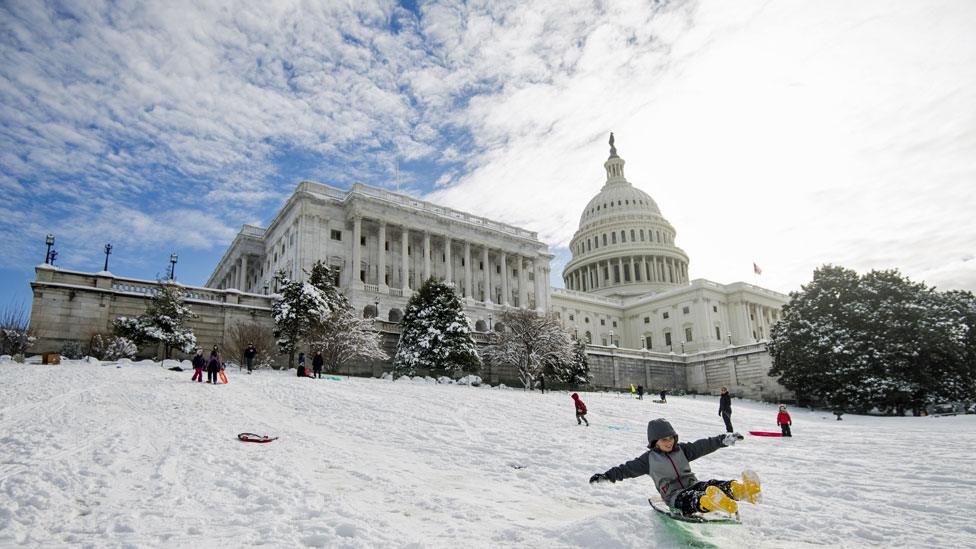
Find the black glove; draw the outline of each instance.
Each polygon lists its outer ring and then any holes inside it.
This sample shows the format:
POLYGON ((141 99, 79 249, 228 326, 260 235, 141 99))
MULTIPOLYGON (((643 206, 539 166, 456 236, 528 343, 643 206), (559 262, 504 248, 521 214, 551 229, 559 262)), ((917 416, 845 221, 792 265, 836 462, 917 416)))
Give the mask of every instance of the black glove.
POLYGON ((605 474, 600 473, 592 475, 589 481, 590 484, 602 482, 612 482, 605 474))
POLYGON ((734 445, 737 440, 742 440, 745 438, 740 433, 737 432, 733 433, 728 433, 723 436, 722 444, 727 447, 734 445))

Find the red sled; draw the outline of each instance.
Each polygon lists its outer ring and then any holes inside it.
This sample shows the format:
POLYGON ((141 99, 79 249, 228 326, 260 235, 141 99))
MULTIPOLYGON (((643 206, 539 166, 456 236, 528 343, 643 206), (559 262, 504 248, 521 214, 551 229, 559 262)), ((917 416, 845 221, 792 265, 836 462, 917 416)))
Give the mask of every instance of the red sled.
POLYGON ((749 431, 749 434, 754 436, 775 437, 781 437, 783 436, 781 432, 775 432, 753 431, 749 431))
POLYGON ((245 442, 263 443, 267 443, 272 441, 277 440, 278 437, 270 437, 266 435, 259 435, 251 433, 241 433, 238 435, 238 439, 245 442))

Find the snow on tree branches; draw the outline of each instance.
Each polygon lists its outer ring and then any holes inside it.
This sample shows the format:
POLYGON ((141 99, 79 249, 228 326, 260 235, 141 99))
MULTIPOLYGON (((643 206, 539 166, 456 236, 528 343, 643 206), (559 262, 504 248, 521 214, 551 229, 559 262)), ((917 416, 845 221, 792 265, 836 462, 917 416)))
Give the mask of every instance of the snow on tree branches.
MULTIPOLYGON (((327 294, 320 288, 312 284, 311 280, 304 282, 290 280, 278 272, 282 283, 272 305, 272 314, 275 324, 274 335, 281 352, 289 355, 289 368, 293 365, 295 352, 308 338, 311 333, 332 310, 327 294)), ((322 271, 330 268, 317 261, 311 272, 318 272, 315 279, 321 282, 322 271)), ((344 296, 335 292, 344 301, 344 296)))
POLYGON ((432 374, 442 374, 456 377, 465 372, 476 372, 481 364, 460 299, 451 287, 430 277, 410 299, 401 324, 402 330, 393 364, 394 376, 413 375, 420 369, 430 370, 432 374))
POLYGON ((797 393, 799 399, 807 399, 842 410, 865 411, 875 408, 900 414, 910 409, 918 413, 927 405, 949 400, 964 400, 976 393, 976 298, 969 292, 939 292, 922 284, 912 282, 895 271, 874 271, 862 276, 851 270, 828 265, 817 269, 811 282, 792 294, 790 303, 783 307, 783 319, 772 328, 769 349, 774 363, 769 375, 780 377, 780 383, 797 393))
POLYGON ((195 316, 185 301, 185 292, 177 283, 169 281, 160 281, 147 307, 146 312, 136 318, 126 317, 117 317, 113 324, 116 335, 124 337, 138 345, 149 343, 164 343, 164 354, 168 359, 170 348, 176 348, 188 354, 196 347, 196 338, 191 329, 186 326, 187 321, 195 316))
POLYGON ((568 382, 572 375, 570 371, 575 366, 573 347, 569 334, 565 332, 557 319, 551 315, 540 315, 530 310, 514 310, 503 312, 501 319, 504 329, 484 351, 486 358, 494 364, 510 364, 516 366, 521 380, 526 388, 532 387, 536 378, 545 371, 552 372, 559 380, 568 382))

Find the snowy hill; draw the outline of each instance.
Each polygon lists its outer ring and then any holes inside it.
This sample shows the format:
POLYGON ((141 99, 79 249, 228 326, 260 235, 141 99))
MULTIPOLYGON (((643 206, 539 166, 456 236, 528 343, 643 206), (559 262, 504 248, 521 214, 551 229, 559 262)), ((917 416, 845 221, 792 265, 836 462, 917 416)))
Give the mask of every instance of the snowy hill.
MULTIPOLYGON (((670 419, 684 441, 723 432, 715 397, 670 397, 667 405, 606 393, 583 393, 592 427, 576 426, 570 395, 371 379, 311 380, 266 370, 247 376, 230 369, 228 386, 190 383, 191 372, 173 372, 149 363, 123 365, 70 362, 57 367, 6 363, 0 363, 0 546, 105 546, 234 547, 245 545, 340 547, 681 547, 691 542, 722 547, 976 547, 971 507, 976 487, 976 416, 897 418, 846 416, 840 423, 827 414, 792 409, 794 439, 751 438, 692 462, 698 478, 729 478, 750 467, 763 478, 765 502, 760 506, 741 504, 742 525, 678 525, 654 514, 645 499, 655 492, 649 477, 614 484, 588 485, 589 476, 642 454, 646 445, 645 423, 656 416, 670 419), (270 444, 243 444, 234 437, 242 431, 280 436, 270 444)), ((775 430, 775 406, 735 399, 732 418, 738 431, 775 430)))

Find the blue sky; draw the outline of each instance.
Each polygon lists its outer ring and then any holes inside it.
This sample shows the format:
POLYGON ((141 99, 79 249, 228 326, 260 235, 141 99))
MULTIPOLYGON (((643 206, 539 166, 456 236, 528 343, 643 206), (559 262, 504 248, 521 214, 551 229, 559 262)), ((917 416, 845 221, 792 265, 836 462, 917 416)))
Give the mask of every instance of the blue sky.
POLYGON ((60 267, 100 271, 106 241, 115 246, 109 269, 119 275, 150 279, 165 274, 170 252, 178 252, 177 278, 201 285, 242 223, 266 224, 301 178, 347 187, 355 180, 396 190, 404 192, 536 231, 556 255, 552 271, 560 273, 582 209, 602 185, 607 135, 613 129, 629 180, 655 198, 691 259, 690 275, 726 283, 745 279, 785 293, 806 282, 815 267, 828 261, 857 269, 892 268, 941 288, 976 289, 976 192, 976 11, 972 2, 736 2, 567 2, 250 3, 226 2, 5 2, 0 5, 0 263, 0 304, 29 301, 33 267, 44 260, 44 234, 55 233, 60 267), (763 268, 762 278, 752 276, 753 261, 763 268))

